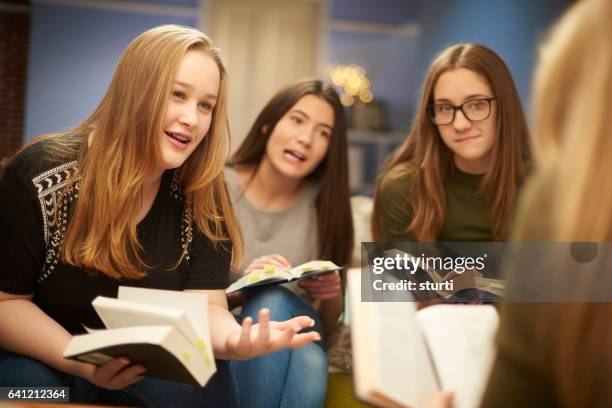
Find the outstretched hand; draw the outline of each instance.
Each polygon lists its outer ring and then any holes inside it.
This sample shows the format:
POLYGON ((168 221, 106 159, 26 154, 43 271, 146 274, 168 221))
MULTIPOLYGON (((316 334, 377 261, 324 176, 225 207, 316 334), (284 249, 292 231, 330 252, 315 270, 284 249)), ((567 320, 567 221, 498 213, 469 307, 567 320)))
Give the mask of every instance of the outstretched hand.
POLYGON ((240 329, 236 330, 229 335, 226 341, 226 347, 228 352, 237 360, 242 360, 249 359, 286 348, 296 348, 304 346, 314 341, 320 340, 320 335, 317 331, 312 331, 305 333, 298 333, 303 329, 314 326, 314 321, 310 318, 306 316, 300 316, 281 322, 270 321, 270 313, 268 309, 261 309, 259 312, 259 323, 253 325, 253 320, 249 317, 245 318, 240 329))

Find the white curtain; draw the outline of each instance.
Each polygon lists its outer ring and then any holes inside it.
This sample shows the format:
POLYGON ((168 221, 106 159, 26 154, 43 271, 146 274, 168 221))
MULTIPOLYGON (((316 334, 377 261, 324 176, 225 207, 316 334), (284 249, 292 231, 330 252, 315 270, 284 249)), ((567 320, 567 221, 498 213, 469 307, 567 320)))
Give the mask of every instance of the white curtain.
POLYGON ((232 135, 232 147, 234 151, 243 140, 259 112, 272 95, 283 86, 299 78, 315 76, 317 69, 317 60, 319 49, 320 29, 323 3, 314 1, 282 0, 209 0, 211 36, 217 46, 221 48, 223 57, 228 67, 230 90, 230 120, 232 135))

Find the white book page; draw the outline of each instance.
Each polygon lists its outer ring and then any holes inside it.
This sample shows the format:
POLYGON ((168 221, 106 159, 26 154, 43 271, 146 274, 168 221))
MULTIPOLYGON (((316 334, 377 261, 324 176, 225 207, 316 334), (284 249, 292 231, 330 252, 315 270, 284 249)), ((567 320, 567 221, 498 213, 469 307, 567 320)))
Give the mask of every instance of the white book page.
POLYGON ((268 265, 263 269, 258 269, 253 271, 248 274, 241 277, 232 284, 226 289, 226 293, 230 293, 241 289, 247 286, 267 282, 290 280, 294 277, 291 270, 274 266, 275 265, 268 265))
POLYGON ((179 309, 123 300, 99 296, 91 303, 107 329, 112 329, 139 326, 154 326, 163 325, 172 326, 178 329, 189 339, 195 344, 198 340, 198 334, 185 311, 179 309))
POLYGON ((443 389, 454 391, 454 408, 470 408, 478 406, 482 396, 495 354, 494 338, 498 325, 498 316, 494 307, 489 305, 436 305, 424 309, 418 312, 417 316, 428 343, 440 380, 443 389))
POLYGON ((434 368, 426 344, 415 316, 416 311, 415 302, 373 302, 368 304, 374 309, 374 327, 372 333, 375 357, 379 360, 377 376, 380 380, 380 385, 383 392, 398 401, 405 401, 410 407, 421 407, 439 388, 434 368))
POLYGON ((139 328, 131 327, 127 327, 105 330, 97 330, 92 333, 72 336, 63 353, 64 357, 76 355, 89 351, 120 344, 132 344, 145 342, 151 344, 162 344, 167 335, 173 330, 171 326, 144 326, 139 328))
POLYGON ((212 364, 216 371, 216 368, 210 335, 208 304, 208 297, 206 294, 187 291, 162 290, 120 286, 118 294, 119 299, 154 305, 179 309, 185 312, 191 327, 194 329, 197 334, 196 346, 201 352, 213 357, 212 364))
POLYGON ((180 291, 150 289, 120 286, 119 288, 118 299, 155 306, 159 306, 176 309, 184 311, 193 325, 199 337, 205 338, 209 338, 208 300, 207 295, 199 293, 180 291))
POLYGON ((351 333, 352 337, 355 381, 357 395, 363 399, 381 406, 394 406, 421 407, 439 388, 433 365, 415 315, 416 311, 415 304, 411 302, 396 303, 390 302, 361 302, 361 269, 350 269, 348 273, 349 299, 351 307, 351 333))
POLYGON ((289 270, 293 277, 298 278, 303 275, 307 275, 310 273, 315 273, 319 274, 326 271, 332 272, 333 271, 340 270, 341 268, 333 262, 329 261, 313 260, 315 261, 310 261, 297 266, 289 270))

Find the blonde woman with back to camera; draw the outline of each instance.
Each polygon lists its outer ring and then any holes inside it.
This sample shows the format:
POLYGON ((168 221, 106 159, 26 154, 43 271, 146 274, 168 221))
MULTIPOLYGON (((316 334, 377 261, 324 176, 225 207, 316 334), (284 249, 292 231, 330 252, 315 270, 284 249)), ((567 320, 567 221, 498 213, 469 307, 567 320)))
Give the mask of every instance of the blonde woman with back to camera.
MULTIPOLYGON (((609 127, 612 110, 610 103, 612 92, 612 24, 612 2, 605 0, 585 0, 575 3, 553 28, 549 38, 541 49, 539 63, 533 81, 535 175, 528 183, 520 203, 512 238, 516 241, 573 242, 601 242, 598 257, 608 266, 594 272, 594 276, 610 274, 610 255, 606 249, 612 240, 612 186, 610 182, 612 143, 609 127)), ((600 293, 601 280, 585 281, 571 271, 552 270, 575 291, 581 291, 584 302, 550 303, 502 303, 497 356, 482 407, 608 407, 612 398, 612 325, 610 321, 612 302, 588 302, 588 293, 600 293)), ((519 279, 520 271, 512 271, 511 278, 519 279)))
MULTIPOLYGON (((541 50, 534 80, 533 104, 534 108, 534 173, 527 183, 520 201, 512 237, 517 242, 601 242, 599 256, 606 257, 609 266, 610 254, 602 253, 612 239, 612 188, 610 181, 612 146, 608 124, 612 111, 609 99, 612 92, 612 49, 609 42, 612 37, 612 2, 605 0, 584 0, 575 3, 554 27, 541 50)), ((571 271, 557 271, 561 280, 567 278, 560 273, 567 272, 573 279, 565 279, 571 289, 580 290, 584 302, 502 303, 500 307, 500 326, 497 338, 497 354, 481 405, 486 408, 543 407, 608 407, 612 398, 612 346, 611 302, 588 301, 588 290, 595 294, 601 281, 582 281, 571 271)), ((440 393, 430 400, 429 408, 451 407, 449 394, 440 393)), ((524 279, 520 271, 509 271, 511 280, 524 279)), ((595 274, 609 274, 608 267, 595 274)))

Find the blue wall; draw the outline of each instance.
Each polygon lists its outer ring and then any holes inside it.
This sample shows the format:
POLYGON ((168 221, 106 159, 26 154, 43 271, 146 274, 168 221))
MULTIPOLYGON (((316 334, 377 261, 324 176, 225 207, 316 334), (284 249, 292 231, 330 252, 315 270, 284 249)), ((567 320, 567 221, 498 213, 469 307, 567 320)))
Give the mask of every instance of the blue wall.
MULTIPOLYGON (((31 27, 24 141, 43 133, 64 130, 76 125, 92 112, 103 97, 120 54, 133 38, 147 29, 162 24, 178 24, 195 26, 196 18, 177 17, 102 10, 100 9, 34 4, 32 8, 31 27)), ((191 1, 175 1, 173 5, 183 5, 195 2, 191 1)))
POLYGON ((445 0, 429 0, 422 9, 421 23, 423 31, 421 54, 421 79, 423 78, 429 63, 436 53, 451 44, 461 42, 479 42, 491 48, 505 60, 514 78, 525 109, 528 107, 532 72, 535 66, 537 47, 550 26, 570 4, 569 0, 517 0, 507 1, 485 0, 465 0, 461 1, 445 0))
POLYGON ((391 130, 403 132, 409 129, 422 82, 429 63, 436 54, 449 45, 460 42, 481 42, 496 51, 507 63, 512 73, 525 109, 528 109, 532 73, 535 65, 537 46, 550 26, 570 4, 569 0, 514 0, 510 1, 494 0, 386 0, 381 3, 362 0, 333 0, 330 10, 331 17, 338 19, 352 19, 360 21, 381 22, 392 24, 417 24, 421 29, 421 35, 415 37, 369 33, 331 32, 329 36, 328 61, 333 64, 357 63, 367 69, 375 98, 381 98, 389 104, 391 130))
MULTIPOLYGON (((412 36, 330 30, 327 34, 327 64, 358 64, 367 69, 374 95, 389 105, 391 130, 404 132, 409 128, 424 73, 432 57, 443 48, 452 43, 467 41, 481 42, 491 47, 505 59, 513 74, 523 102, 527 103, 537 43, 550 25, 569 4, 569 0, 512 0, 382 0, 374 2, 367 0, 329 0, 329 14, 331 19, 393 24, 415 24, 421 27, 421 35, 412 36)), ((57 6, 34 3, 32 10, 31 32, 24 141, 35 135, 69 128, 83 120, 97 105, 105 92, 120 53, 135 36, 153 26, 170 23, 196 26, 196 17, 169 16, 78 7, 57 6)), ((197 8, 197 0, 147 0, 153 4, 197 8)))
POLYGON ((394 24, 403 24, 416 22, 419 17, 420 5, 420 1, 416 0, 330 0, 330 16, 332 19, 394 24))

